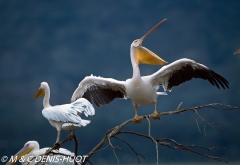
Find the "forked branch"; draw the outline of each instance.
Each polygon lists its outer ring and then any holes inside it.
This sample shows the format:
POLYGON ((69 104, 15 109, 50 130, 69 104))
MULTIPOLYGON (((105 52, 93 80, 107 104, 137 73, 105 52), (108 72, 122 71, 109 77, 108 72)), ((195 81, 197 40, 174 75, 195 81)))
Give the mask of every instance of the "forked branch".
MULTIPOLYGON (((127 120, 121 124, 117 126, 114 127, 108 131, 106 133, 102 140, 88 153, 86 158, 82 164, 83 165, 87 163, 88 161, 90 164, 90 158, 96 153, 102 151, 107 148, 110 147, 112 148, 115 156, 118 163, 120 163, 114 149, 116 148, 111 142, 111 138, 115 138, 121 141, 126 144, 133 151, 137 158, 139 163, 140 163, 139 155, 140 156, 144 159, 143 155, 139 154, 127 141, 117 137, 117 135, 122 134, 130 134, 141 137, 146 138, 155 142, 156 144, 156 154, 157 164, 158 162, 158 145, 174 149, 186 151, 199 155, 209 158, 211 160, 215 160, 223 162, 227 162, 227 159, 206 154, 198 151, 199 148, 204 149, 207 151, 210 151, 214 149, 220 149, 217 147, 207 147, 196 145, 184 145, 172 139, 168 138, 158 138, 152 137, 151 133, 150 132, 150 115, 146 115, 142 117, 147 120, 148 120, 148 135, 142 134, 137 132, 129 131, 122 131, 121 129, 128 124, 132 122, 133 122, 132 119, 127 120), (102 149, 103 145, 107 143, 108 142, 108 146, 102 149)), ((213 123, 207 121, 202 118, 199 114, 197 110, 209 109, 224 110, 240 110, 240 108, 238 107, 227 105, 228 104, 215 103, 189 108, 180 109, 180 107, 182 103, 180 103, 176 110, 166 112, 162 112, 161 111, 160 116, 170 115, 183 113, 189 111, 193 111, 197 116, 204 124, 209 126, 213 128, 219 127, 219 126, 213 123)), ((197 124, 198 126, 198 121, 197 124)), ((224 148, 219 148, 222 149, 224 148)), ((170 158, 173 160, 171 157, 170 158)))
MULTIPOLYGON (((166 147, 177 150, 186 151, 195 154, 203 156, 209 158, 210 160, 214 160, 223 162, 227 162, 227 159, 210 155, 202 152, 199 152, 198 149, 205 149, 206 151, 210 151, 216 149, 225 149, 218 147, 206 147, 198 145, 184 145, 178 142, 173 139, 167 138, 156 138, 151 135, 151 123, 149 119, 151 115, 146 115, 142 117, 148 121, 148 134, 143 134, 136 132, 130 131, 126 131, 120 130, 129 123, 133 122, 132 119, 127 120, 121 124, 112 128, 112 129, 108 130, 103 138, 87 155, 85 159, 82 164, 83 165, 87 163, 91 164, 90 159, 95 153, 100 152, 110 147, 111 147, 118 164, 120 164, 120 161, 115 151, 115 150, 119 150, 125 152, 129 152, 117 146, 112 143, 111 138, 114 138, 126 144, 134 153, 139 163, 141 158, 145 159, 143 155, 139 153, 132 147, 130 143, 123 139, 118 137, 119 134, 127 134, 142 137, 150 140, 155 142, 156 148, 156 159, 158 165, 158 146, 162 146, 161 149, 166 156, 173 160, 170 156, 165 153, 162 147, 166 147), (106 147, 102 148, 104 144, 107 144, 106 147)), ((198 111, 209 108, 219 110, 239 110, 240 108, 238 107, 227 105, 228 104, 215 103, 189 108, 180 109, 181 103, 180 103, 176 110, 165 112, 160 112, 160 116, 170 115, 183 113, 189 111, 194 112, 200 121, 214 129, 221 126, 219 126, 211 122, 206 121, 204 118, 199 115, 198 111)), ((58 154, 53 150, 60 148, 62 144, 69 140, 69 136, 61 142, 55 145, 44 154, 45 155, 54 154, 58 154)), ((77 156, 78 146, 77 139, 73 133, 73 137, 75 141, 75 156, 77 156)), ((198 121, 196 119, 197 126, 199 131, 198 121)), ((77 164, 75 160, 75 165, 77 164)))

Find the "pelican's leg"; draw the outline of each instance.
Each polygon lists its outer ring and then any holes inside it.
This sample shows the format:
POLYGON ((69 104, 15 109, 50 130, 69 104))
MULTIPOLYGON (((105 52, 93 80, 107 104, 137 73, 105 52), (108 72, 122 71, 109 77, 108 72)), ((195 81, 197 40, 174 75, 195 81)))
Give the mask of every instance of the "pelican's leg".
POLYGON ((134 104, 135 115, 133 119, 134 124, 137 124, 141 122, 143 118, 143 116, 138 116, 137 112, 138 110, 138 106, 134 104))
POLYGON ((59 149, 62 144, 59 140, 60 140, 61 130, 56 131, 59 132, 57 134, 57 138, 56 143, 55 143, 53 148, 59 150, 59 149))
POLYGON ((59 132, 57 134, 57 138, 56 142, 57 144, 60 140, 61 130, 56 132, 59 132))
POLYGON ((72 135, 75 142, 75 156, 79 155, 78 154, 78 140, 74 133, 74 128, 72 131, 72 135))
POLYGON ((71 139, 75 136, 74 132, 74 128, 72 131, 71 129, 71 134, 68 135, 68 140, 73 140, 71 139))
POLYGON ((149 116, 154 119, 160 120, 160 116, 156 109, 157 103, 156 102, 152 103, 154 104, 154 112, 149 116))

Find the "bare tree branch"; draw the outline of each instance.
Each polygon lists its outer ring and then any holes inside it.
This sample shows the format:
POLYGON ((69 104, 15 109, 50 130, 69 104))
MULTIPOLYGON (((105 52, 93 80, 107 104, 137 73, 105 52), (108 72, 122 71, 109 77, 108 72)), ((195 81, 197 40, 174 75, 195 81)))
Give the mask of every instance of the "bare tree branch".
MULTIPOLYGON (((151 123, 149 119, 151 115, 146 115, 142 117, 148 121, 148 133, 147 135, 136 132, 130 131, 122 131, 121 129, 125 126, 133 121, 130 119, 125 121, 121 124, 112 128, 112 129, 108 130, 102 140, 88 153, 86 158, 81 165, 83 165, 87 163, 91 164, 90 159, 95 153, 100 152, 110 147, 111 147, 118 164, 120 164, 120 161, 116 154, 115 149, 126 152, 129 152, 117 146, 112 143, 111 138, 114 138, 124 143, 133 151, 136 156, 139 164, 140 162, 139 156, 145 159, 143 155, 139 154, 126 140, 116 137, 120 134, 130 134, 141 137, 146 138, 154 142, 156 146, 156 153, 157 165, 159 160, 158 157, 158 145, 160 145, 163 153, 169 158, 174 161, 175 160, 165 152, 162 147, 167 147, 173 149, 185 151, 206 157, 211 160, 215 160, 223 162, 227 162, 227 159, 206 154, 197 150, 200 149, 205 149, 206 151, 210 151, 216 149, 225 149, 220 147, 206 147, 198 145, 184 145, 172 139, 168 138, 160 138, 152 137, 151 132, 151 123), (103 148, 101 147, 108 142, 108 145, 103 148)), ((214 129, 222 127, 214 123, 207 121, 199 115, 198 110, 207 109, 207 108, 219 110, 239 110, 240 108, 238 107, 227 105, 228 104, 215 103, 189 108, 180 109, 181 103, 180 103, 176 110, 165 112, 160 112, 160 116, 170 115, 183 113, 189 111, 191 111, 195 113, 197 117, 196 120, 198 130, 201 132, 199 126, 197 118, 201 120, 204 124, 204 132, 206 136, 205 126, 209 126, 214 129)), ((51 154, 57 154, 52 151, 59 148, 64 143, 69 140, 69 136, 61 142, 56 144, 44 154, 46 155, 51 154)), ((75 141, 75 156, 77 156, 78 147, 77 140, 75 134, 73 137, 75 141)), ((76 162, 75 160, 75 164, 77 164, 76 162)))
POLYGON ((108 138, 109 145, 110 145, 113 151, 113 152, 118 164, 119 164, 119 160, 117 156, 115 151, 115 147, 113 146, 111 142, 111 138, 108 138))
MULTIPOLYGON (((93 154, 104 150, 110 146, 112 147, 114 153, 118 163, 120 163, 118 158, 114 150, 114 146, 111 143, 111 138, 115 138, 123 142, 129 146, 130 148, 135 154, 140 164, 140 160, 138 156, 140 156, 144 158, 142 155, 138 154, 136 150, 125 140, 119 138, 117 135, 122 134, 131 134, 142 137, 152 140, 156 144, 157 162, 158 164, 158 145, 165 147, 167 147, 173 149, 182 150, 186 151, 199 155, 209 158, 211 160, 215 160, 223 162, 227 162, 227 159, 210 155, 197 151, 197 149, 204 149, 208 151, 210 151, 214 149, 223 149, 225 148, 217 147, 210 147, 210 148, 202 146, 196 145, 184 145, 172 139, 168 138, 156 138, 151 136, 150 121, 149 119, 150 115, 146 115, 142 117, 148 121, 148 135, 142 134, 137 132, 129 131, 121 131, 122 128, 128 124, 132 122, 133 122, 132 119, 127 120, 121 124, 112 128, 112 129, 108 130, 107 132, 101 141, 87 154, 87 158, 85 160, 82 164, 83 165, 87 163, 92 156, 93 154), (109 143, 107 146, 102 149, 99 149, 108 141, 109 143)), ((222 128, 220 126, 211 122, 206 121, 205 119, 200 116, 197 110, 207 109, 207 108, 219 110, 239 110, 240 108, 238 107, 232 106, 225 104, 219 103, 215 103, 189 108, 180 109, 181 104, 183 103, 180 103, 176 110, 166 112, 162 112, 161 111, 160 116, 170 115, 183 113, 189 111, 195 112, 196 116, 205 124, 204 127, 204 132, 206 136, 205 126, 209 126, 214 129, 218 128, 222 128)), ((174 161, 170 156, 166 154, 162 148, 161 149, 165 155, 174 161)), ((197 118, 196 121, 199 132, 201 132, 198 123, 197 118)))
MULTIPOLYGON (((211 160, 216 160, 228 163, 226 158, 217 157, 205 154, 197 151, 191 148, 201 148, 205 149, 209 151, 215 149, 219 148, 217 147, 211 147, 209 148, 201 146, 193 145, 187 146, 183 145, 172 139, 168 138, 154 138, 155 141, 160 145, 173 149, 184 150, 195 154, 200 155, 207 157, 211 160)), ((139 136, 153 140, 152 139, 152 138, 147 135, 131 131, 120 131, 119 134, 123 133, 137 135, 135 136, 139 136)))
MULTIPOLYGON (((78 142, 77 138, 74 133, 74 129, 71 134, 66 137, 68 138, 66 138, 62 141, 54 144, 52 148, 48 149, 43 155, 47 155, 46 156, 51 154, 52 155, 58 155, 69 156, 71 155, 66 155, 61 153, 55 152, 53 151, 55 150, 59 150, 59 149, 61 146, 63 144, 69 140, 71 140, 73 138, 75 142, 75 155, 73 156, 72 157, 74 161, 74 164, 77 165, 78 165, 78 164, 75 159, 76 156, 77 158, 78 148, 78 142)), ((42 162, 40 161, 35 165, 39 165, 41 164, 38 164, 42 162)), ((33 159, 36 158, 35 156, 33 159)), ((43 157, 40 158, 43 159, 43 157)))
POLYGON ((140 163, 140 161, 139 156, 140 156, 145 159, 146 158, 142 155, 136 152, 136 151, 129 143, 122 139, 118 137, 114 136, 113 138, 115 138, 123 142, 129 146, 135 154, 138 160, 138 163, 140 163))
POLYGON ((177 109, 173 111, 163 112, 160 113, 161 116, 174 114, 178 114, 182 113, 186 111, 193 111, 197 109, 212 108, 212 109, 221 110, 240 110, 240 108, 235 106, 231 106, 226 104, 218 103, 212 103, 210 104, 209 104, 201 106, 192 107, 192 108, 177 109))

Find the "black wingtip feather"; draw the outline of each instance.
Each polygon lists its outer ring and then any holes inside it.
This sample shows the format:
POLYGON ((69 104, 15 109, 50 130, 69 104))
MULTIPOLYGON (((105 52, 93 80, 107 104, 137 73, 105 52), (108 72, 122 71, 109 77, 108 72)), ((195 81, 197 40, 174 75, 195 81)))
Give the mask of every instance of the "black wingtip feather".
POLYGON ((168 83, 167 89, 169 90, 173 88, 171 87, 177 86, 183 83, 192 79, 193 78, 200 78, 206 80, 208 80, 212 85, 217 87, 219 90, 221 86, 223 89, 228 88, 229 88, 228 84, 229 84, 227 80, 220 75, 210 69, 204 67, 196 68, 192 68, 194 67, 190 64, 188 64, 177 70, 173 71, 172 76, 169 78, 168 83))
POLYGON ((111 102, 116 98, 124 98, 125 96, 125 94, 123 92, 119 91, 115 91, 111 89, 107 88, 103 88, 102 86, 92 85, 87 90, 83 95, 82 97, 87 99, 88 100, 93 104, 94 103, 95 105, 99 107, 107 104, 111 102))

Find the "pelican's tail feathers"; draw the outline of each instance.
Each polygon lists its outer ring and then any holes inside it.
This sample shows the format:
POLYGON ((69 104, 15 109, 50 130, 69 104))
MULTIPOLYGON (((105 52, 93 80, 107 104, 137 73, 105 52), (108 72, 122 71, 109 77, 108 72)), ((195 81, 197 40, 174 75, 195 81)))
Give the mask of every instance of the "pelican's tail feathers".
POLYGON ((84 113, 87 118, 89 114, 91 116, 95 115, 95 110, 93 106, 89 101, 84 98, 80 98, 75 101, 76 102, 70 103, 73 105, 72 108, 73 109, 77 111, 77 112, 81 114, 82 113, 84 113))
POLYGON ((80 126, 84 126, 84 127, 92 121, 88 120, 84 120, 82 119, 79 124, 80 126))
POLYGON ((92 121, 88 120, 85 120, 81 119, 81 120, 78 124, 76 123, 65 123, 61 126, 64 128, 64 127, 68 127, 72 126, 79 127, 84 126, 84 127, 90 123, 92 121))
POLYGON ((169 95, 165 92, 157 92, 158 97, 160 95, 169 95))

